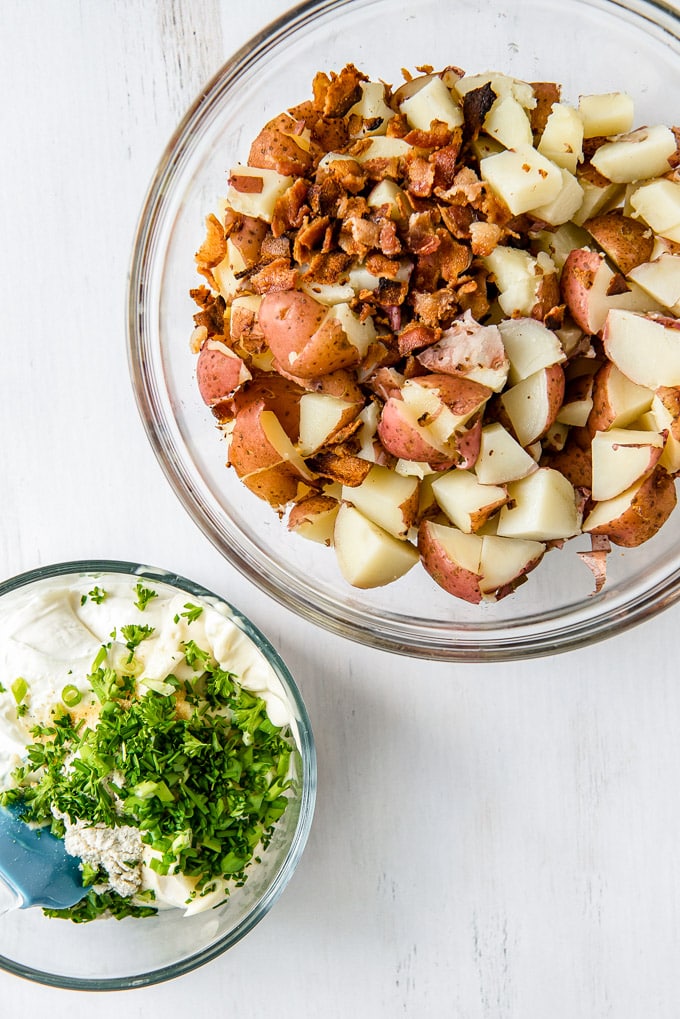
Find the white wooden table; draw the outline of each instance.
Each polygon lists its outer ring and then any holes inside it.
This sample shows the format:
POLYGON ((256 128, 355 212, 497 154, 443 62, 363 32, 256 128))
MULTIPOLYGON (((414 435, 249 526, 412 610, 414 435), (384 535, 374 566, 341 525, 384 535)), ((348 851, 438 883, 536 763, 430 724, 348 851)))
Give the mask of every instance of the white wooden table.
POLYGON ((55 991, 0 972, 0 1015, 5 1019, 44 1013, 56 1019, 97 1014, 97 1019, 200 1015, 390 1019, 402 1015, 432 1019, 676 1019, 680 1011, 680 692, 677 661, 678 608, 612 642, 563 656, 514 665, 454 666, 424 663, 366 649, 318 632, 269 600, 226 564, 185 514, 160 471, 139 421, 128 378, 124 324, 126 276, 134 227, 156 161, 189 102, 228 55, 288 5, 280 0, 0 0, 0 316, 0 574, 5 577, 48 562, 89 557, 119 558, 161 564, 225 594, 264 628, 297 677, 315 726, 319 763, 318 808, 307 850, 294 878, 267 919, 226 955, 186 977, 154 988, 109 995, 55 991))

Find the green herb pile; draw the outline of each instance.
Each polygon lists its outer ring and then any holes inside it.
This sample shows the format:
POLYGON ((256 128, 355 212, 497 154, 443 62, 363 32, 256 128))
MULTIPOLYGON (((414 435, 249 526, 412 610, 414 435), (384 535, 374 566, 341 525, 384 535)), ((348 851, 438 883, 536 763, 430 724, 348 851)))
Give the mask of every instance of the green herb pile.
MULTIPOLYGON (((14 786, 0 797, 5 804, 20 804, 27 822, 49 823, 56 835, 64 835, 64 825, 51 811, 107 826, 130 825, 140 828, 143 841, 156 852, 149 865, 161 875, 178 871, 197 880, 195 896, 211 892, 222 877, 240 886, 246 879, 246 870, 258 848, 268 846, 274 825, 286 809, 290 759, 293 748, 289 733, 270 723, 263 700, 242 688, 233 674, 223 670, 193 640, 184 644, 184 656, 194 675, 186 682, 169 675, 154 690, 138 695, 134 675, 139 671, 134 651, 153 628, 133 625, 119 628, 130 655, 111 666, 111 643, 102 646, 88 679, 101 707, 93 728, 67 706, 74 707, 73 685, 64 689, 64 704, 54 711, 50 725, 34 726, 26 763, 13 773, 14 786)), ((44 911, 79 922, 91 920, 106 912, 118 918, 154 914, 153 892, 142 892, 129 899, 113 891, 96 890, 105 873, 84 867, 84 885, 96 884, 73 909, 44 911)), ((186 619, 196 619, 201 609, 187 604, 186 619)))

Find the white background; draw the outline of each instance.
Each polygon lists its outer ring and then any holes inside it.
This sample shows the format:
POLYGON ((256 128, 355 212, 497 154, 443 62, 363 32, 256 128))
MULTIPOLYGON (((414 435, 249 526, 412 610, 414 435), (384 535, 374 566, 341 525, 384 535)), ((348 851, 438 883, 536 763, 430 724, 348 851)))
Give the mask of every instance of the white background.
POLYGON ((556 658, 512 665, 446 666, 374 652, 315 630, 269 600, 222 560, 180 507, 153 457, 137 414, 128 377, 124 323, 126 278, 134 229, 148 182, 172 130, 203 84, 235 49, 287 6, 284 0, 139 0, 0 0, 0 573, 4 578, 45 563, 88 557, 120 558, 159 565, 193 578, 237 603, 271 638, 298 680, 315 728, 319 763, 318 805, 313 830, 299 870, 269 916, 234 949, 191 975, 154 988, 101 995, 58 991, 0 973, 0 1014, 8 1019, 24 1015, 175 1018, 190 1013, 247 1017, 452 1017, 460 1019, 674 1019, 680 1014, 680 698, 677 608, 613 641, 556 658))

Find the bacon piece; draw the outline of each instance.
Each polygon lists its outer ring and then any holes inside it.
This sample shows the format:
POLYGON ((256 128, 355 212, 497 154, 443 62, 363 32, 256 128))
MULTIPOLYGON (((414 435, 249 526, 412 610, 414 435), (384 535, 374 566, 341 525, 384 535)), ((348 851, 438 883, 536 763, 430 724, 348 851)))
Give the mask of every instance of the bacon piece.
POLYGON ((420 256, 431 254, 439 247, 440 239, 436 232, 435 225, 435 211, 429 208, 428 210, 414 213, 409 217, 407 239, 408 250, 420 256))
POLYGON ((500 242, 504 235, 503 229, 497 224, 484 221, 474 221, 470 223, 469 230, 472 254, 484 257, 490 255, 500 242))
POLYGON ((453 136, 453 131, 444 123, 440 121, 434 121, 428 130, 411 129, 403 136, 405 141, 409 144, 419 149, 439 149, 443 148, 451 143, 453 136))
POLYGON ((453 320, 458 307, 457 295, 450 289, 444 288, 431 293, 417 291, 413 293, 413 306, 416 317, 424 324, 434 328, 448 326, 453 320))
POLYGON ((312 282, 320 284, 333 284, 338 282, 349 267, 352 261, 352 256, 341 252, 322 252, 313 255, 309 261, 309 267, 302 277, 305 282, 312 282))
POLYGON ((453 184, 457 172, 458 160, 462 143, 462 132, 458 128, 450 144, 438 149, 432 154, 431 159, 435 169, 434 180, 434 188, 446 190, 453 184))
POLYGON ((272 218, 272 232, 275 237, 280 236, 289 231, 302 225, 305 217, 310 212, 307 204, 309 183, 300 177, 275 203, 272 218))
POLYGON ((404 160, 405 176, 405 184, 408 191, 417 197, 424 198, 429 197, 432 193, 435 177, 435 165, 430 161, 422 156, 409 154, 404 160))
POLYGON ((347 452, 328 449, 319 452, 305 461, 313 472, 320 476, 350 487, 356 487, 364 481, 372 466, 370 462, 347 452))
POLYGON ((258 294, 265 294, 271 292, 293 290, 296 286, 298 278, 298 270, 291 267, 290 262, 287 258, 278 258, 263 266, 249 277, 249 283, 252 290, 258 294))
POLYGON ((316 74, 313 81, 314 107, 325 117, 343 117, 349 110, 361 97, 360 82, 368 80, 366 75, 359 71, 351 62, 345 66, 339 73, 331 72, 330 76, 322 72, 316 74))
POLYGON ((439 335, 439 331, 434 329, 419 322, 411 322, 398 334, 397 338, 398 348, 401 355, 406 356, 411 354, 416 351, 428 347, 437 342, 439 335))
POLYGON ((294 240, 293 253, 294 260, 300 264, 306 263, 314 251, 323 247, 327 232, 330 228, 330 217, 324 216, 306 221, 298 230, 294 240))
POLYGON ((195 255, 196 264, 205 268, 212 268, 221 262, 226 253, 226 238, 224 228, 215 215, 212 214, 206 217, 206 236, 200 248, 195 255))

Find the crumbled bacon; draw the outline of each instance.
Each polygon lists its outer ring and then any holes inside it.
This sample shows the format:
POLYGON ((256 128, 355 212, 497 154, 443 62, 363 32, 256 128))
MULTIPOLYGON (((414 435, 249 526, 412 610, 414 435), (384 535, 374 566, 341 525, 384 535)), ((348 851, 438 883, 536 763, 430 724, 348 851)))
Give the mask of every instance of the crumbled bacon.
POLYGON ((285 258, 278 258, 264 265, 256 272, 249 276, 249 285, 256 294, 291 290, 295 288, 298 277, 298 270, 290 265, 290 261, 285 258))
POLYGON ((198 267, 211 268, 218 264, 224 257, 226 253, 226 238, 224 228, 215 215, 210 214, 206 219, 206 236, 201 248, 195 253, 195 259, 198 267))
POLYGON ((305 178, 299 178, 275 203, 272 221, 272 232, 274 236, 278 237, 289 231, 300 227, 309 211, 307 204, 309 185, 305 178))

